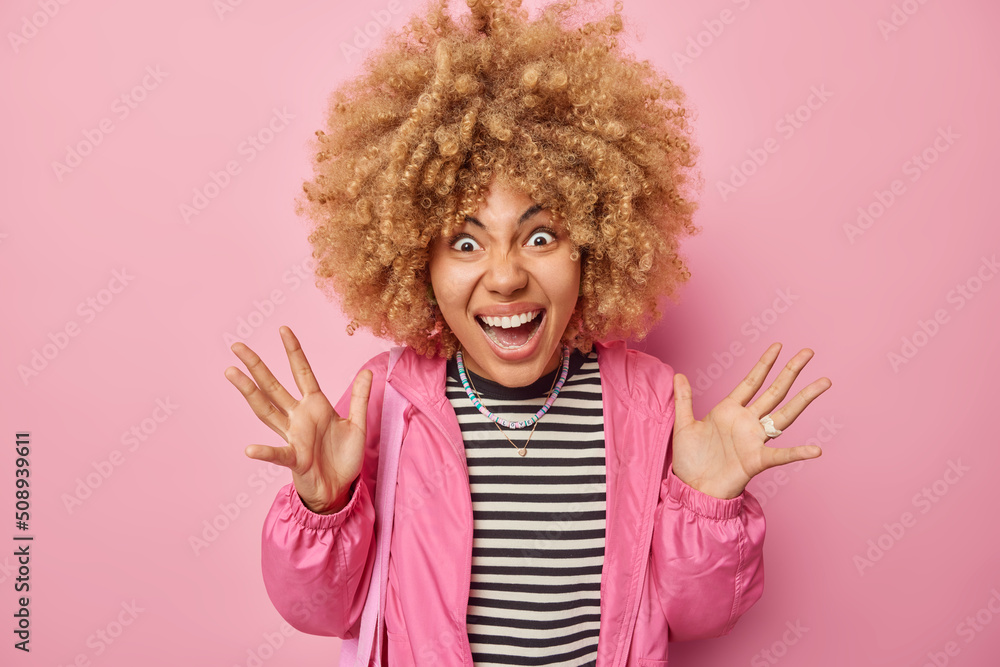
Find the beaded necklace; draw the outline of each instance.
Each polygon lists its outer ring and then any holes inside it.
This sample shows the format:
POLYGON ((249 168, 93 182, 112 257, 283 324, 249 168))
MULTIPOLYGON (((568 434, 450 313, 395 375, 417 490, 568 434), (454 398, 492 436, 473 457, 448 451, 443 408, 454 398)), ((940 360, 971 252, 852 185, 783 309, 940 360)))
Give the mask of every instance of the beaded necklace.
MULTIPOLYGON (((520 447, 512 441, 510 437, 505 433, 499 424, 495 423, 495 425, 500 432, 517 451, 520 456, 522 457, 526 456, 528 446, 539 421, 535 421, 525 443, 520 447)), ((469 379, 473 392, 477 397, 479 393, 475 388, 470 374, 469 379)), ((553 384, 549 391, 550 394, 554 387, 556 378, 554 374, 553 380, 553 384)))
POLYGON ((562 357, 562 370, 558 380, 552 389, 546 402, 533 417, 526 420, 515 422, 510 422, 501 418, 485 408, 479 398, 472 390, 464 365, 461 348, 457 351, 456 358, 460 377, 463 387, 473 404, 482 414, 495 423, 511 429, 517 429, 532 426, 547 412, 556 399, 568 375, 571 351, 569 347, 564 345, 562 357))

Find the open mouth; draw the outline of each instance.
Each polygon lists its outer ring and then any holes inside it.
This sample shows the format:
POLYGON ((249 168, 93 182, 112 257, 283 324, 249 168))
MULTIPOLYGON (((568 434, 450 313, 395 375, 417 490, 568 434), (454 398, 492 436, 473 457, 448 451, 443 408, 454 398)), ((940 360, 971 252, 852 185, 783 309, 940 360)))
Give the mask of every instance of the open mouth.
POLYGON ((527 344, 533 337, 537 331, 542 321, 544 314, 544 310, 529 311, 516 315, 499 317, 483 316, 477 316, 476 320, 493 343, 504 349, 518 349, 527 344))

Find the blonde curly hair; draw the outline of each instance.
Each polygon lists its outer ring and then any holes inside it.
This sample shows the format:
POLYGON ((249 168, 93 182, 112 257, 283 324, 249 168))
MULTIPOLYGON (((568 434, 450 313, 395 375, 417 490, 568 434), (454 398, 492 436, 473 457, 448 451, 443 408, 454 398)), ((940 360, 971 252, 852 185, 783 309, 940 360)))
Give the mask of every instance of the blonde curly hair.
POLYGON ((458 22, 447 14, 449 0, 430 0, 425 17, 415 16, 364 61, 363 73, 331 93, 326 131, 316 131, 312 180, 305 181, 295 211, 311 220, 317 284, 331 299, 339 295, 343 312, 352 319, 348 334, 360 326, 428 356, 452 357, 459 343, 430 297, 429 254, 433 239, 453 232, 480 207, 494 174, 521 189, 562 223, 581 258, 581 294, 563 341, 587 353, 594 341, 630 336, 642 339, 659 318, 658 297, 676 299, 677 288, 691 277, 677 250, 681 236, 702 231, 691 222, 697 204, 686 196, 688 187, 703 185, 694 170, 698 149, 692 144, 683 91, 646 61, 639 62, 622 51, 617 36, 623 29, 620 1, 604 18, 570 27, 575 0, 552 3, 532 22, 518 0, 466 0, 471 12, 458 22))

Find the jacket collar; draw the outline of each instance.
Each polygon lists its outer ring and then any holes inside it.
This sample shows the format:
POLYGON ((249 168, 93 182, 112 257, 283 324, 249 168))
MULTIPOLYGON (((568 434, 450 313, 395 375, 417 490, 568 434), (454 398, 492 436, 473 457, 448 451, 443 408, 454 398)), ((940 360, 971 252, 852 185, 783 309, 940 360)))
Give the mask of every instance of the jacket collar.
MULTIPOLYGON (((602 617, 607 616, 600 633, 598 664, 620 666, 626 662, 647 568, 642 565, 648 559, 656 500, 665 465, 664 459, 673 417, 672 370, 659 363, 643 363, 643 353, 629 350, 623 340, 607 344, 596 343, 604 403, 607 488, 607 541, 615 547, 607 549, 602 574, 602 590, 607 584, 624 592, 621 598, 602 604, 602 617), (645 433, 654 446, 634 448, 643 438, 638 431, 645 433)), ((464 445, 457 417, 445 394, 446 358, 424 358, 406 347, 387 381, 444 433, 459 460, 465 461, 464 445)))
MULTIPOLYGON (((406 346, 387 380, 403 397, 431 419, 446 436, 461 461, 465 459, 464 445, 457 417, 445 393, 447 360, 442 357, 425 357, 406 346)), ((672 386, 662 388, 658 395, 636 394, 633 385, 638 372, 637 357, 643 353, 629 351, 624 341, 615 341, 608 343, 596 343, 603 394, 613 394, 614 402, 623 406, 629 411, 635 410, 656 422, 673 417, 672 386)), ((608 461, 619 460, 619 448, 626 445, 613 439, 606 439, 608 461)), ((603 401, 606 407, 611 396, 606 395, 603 401)))

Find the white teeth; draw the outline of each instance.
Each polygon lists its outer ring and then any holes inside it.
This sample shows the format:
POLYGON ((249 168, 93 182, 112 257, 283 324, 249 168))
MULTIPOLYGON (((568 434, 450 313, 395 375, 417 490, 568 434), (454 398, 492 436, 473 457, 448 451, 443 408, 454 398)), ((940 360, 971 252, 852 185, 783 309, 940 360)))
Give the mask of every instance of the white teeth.
POLYGON ((517 327, 533 320, 537 317, 540 311, 532 311, 517 315, 496 317, 490 316, 480 316, 480 319, 486 324, 493 327, 500 327, 505 329, 517 327))

